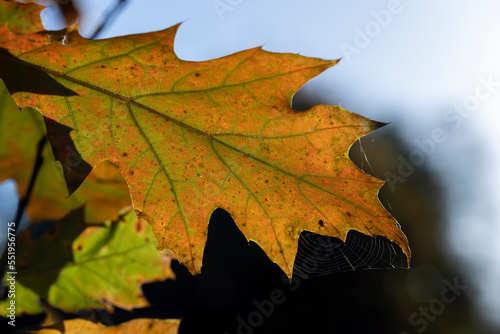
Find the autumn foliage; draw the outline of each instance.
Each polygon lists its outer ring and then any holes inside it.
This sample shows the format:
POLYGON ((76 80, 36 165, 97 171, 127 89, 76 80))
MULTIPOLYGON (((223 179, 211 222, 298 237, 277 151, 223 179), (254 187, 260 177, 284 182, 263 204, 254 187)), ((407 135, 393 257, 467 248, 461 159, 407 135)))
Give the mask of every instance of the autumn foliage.
MULTIPOLYGON (((48 219, 57 220, 54 232, 33 243, 26 241, 26 277, 47 265, 74 276, 66 265, 79 266, 81 256, 95 262, 94 271, 106 253, 130 272, 127 282, 120 291, 102 297, 125 308, 144 305, 137 289, 141 282, 173 277, 160 250, 167 250, 194 274, 200 271, 210 215, 218 206, 229 212, 244 235, 255 242, 291 277, 299 235, 305 230, 345 240, 350 229, 372 236, 381 235, 400 246, 409 258, 410 252, 406 238, 396 222, 380 204, 377 194, 383 182, 361 171, 349 160, 348 151, 354 141, 377 127, 377 123, 336 106, 318 105, 303 113, 291 109, 292 95, 309 80, 338 62, 287 54, 270 53, 258 48, 243 51, 223 58, 202 62, 181 61, 172 49, 177 27, 151 33, 88 41, 76 32, 45 33, 38 18, 39 6, 2 1, 0 13, 0 77, 5 84, 0 105, 1 148, 0 179, 15 178, 21 195, 26 192, 37 139, 47 134, 50 144, 44 152, 45 162, 27 209, 30 220, 36 224, 48 219), (51 237, 60 249, 74 252, 55 264, 32 264, 33 252, 51 237), (119 259, 124 250, 112 245, 117 234, 108 230, 122 230, 129 243, 126 249, 141 248, 145 254, 130 252, 131 258, 150 258, 142 264, 157 269, 144 272, 119 259), (72 245, 65 233, 79 235, 72 245), (24 134, 13 136, 13 131, 24 134)), ((57 291, 66 281, 61 273, 58 278, 46 276, 44 286, 31 292, 30 299, 40 295, 69 312, 79 306, 62 300, 57 291)), ((95 307, 99 296, 90 296, 89 307, 95 307)), ((41 311, 26 305, 26 312, 41 311)), ((104 264, 111 272, 115 265, 104 264)))

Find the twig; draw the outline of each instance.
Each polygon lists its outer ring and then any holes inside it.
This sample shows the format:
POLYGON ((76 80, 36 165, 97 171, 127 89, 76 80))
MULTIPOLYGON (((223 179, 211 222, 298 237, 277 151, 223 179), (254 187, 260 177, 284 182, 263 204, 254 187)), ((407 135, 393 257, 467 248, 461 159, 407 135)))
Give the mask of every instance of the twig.
POLYGON ((111 20, 112 17, 116 15, 116 14, 126 2, 126 0, 119 0, 115 7, 105 15, 105 19, 102 22, 97 28, 94 32, 89 38, 90 39, 95 39, 105 27, 107 25, 108 25, 111 20))
MULTIPOLYGON (((17 240, 17 230, 19 225, 21 221, 22 216, 27 206, 37 177, 43 162, 43 158, 42 153, 44 147, 47 141, 47 137, 45 135, 38 143, 37 153, 35 162, 28 188, 24 197, 22 196, 19 201, 15 219, 14 220, 14 245, 17 240)), ((7 252, 5 252, 2 263, 0 269, 1 279, 5 276, 7 265, 7 252)), ((2 289, 5 288, 2 280, 2 289)))

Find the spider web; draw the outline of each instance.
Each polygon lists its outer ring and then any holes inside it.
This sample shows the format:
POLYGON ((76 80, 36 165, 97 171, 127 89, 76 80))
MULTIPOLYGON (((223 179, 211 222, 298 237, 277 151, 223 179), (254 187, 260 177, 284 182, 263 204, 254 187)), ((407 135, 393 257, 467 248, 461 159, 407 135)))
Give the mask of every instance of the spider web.
MULTIPOLYGON (((407 258, 400 247, 386 238, 381 236, 371 237, 354 230, 349 230, 345 242, 335 237, 324 236, 304 230, 299 237, 297 254, 294 264, 293 275, 302 278, 316 277, 333 273, 358 270, 398 268, 408 269, 407 258)), ((382 179, 369 161, 375 147, 375 139, 367 136, 356 141, 350 149, 349 156, 358 167, 363 171, 382 179), (365 150, 366 145, 369 151, 365 150)), ((379 198, 389 212, 394 211, 387 200, 380 191, 379 198)))
POLYGON ((373 237, 367 236, 357 231, 351 230, 348 234, 345 242, 333 237, 324 236, 308 231, 303 231, 299 238, 297 255, 294 264, 293 275, 302 278, 307 278, 325 275, 337 272, 360 270, 390 268, 408 268, 406 257, 400 247, 386 238, 379 236, 373 237))

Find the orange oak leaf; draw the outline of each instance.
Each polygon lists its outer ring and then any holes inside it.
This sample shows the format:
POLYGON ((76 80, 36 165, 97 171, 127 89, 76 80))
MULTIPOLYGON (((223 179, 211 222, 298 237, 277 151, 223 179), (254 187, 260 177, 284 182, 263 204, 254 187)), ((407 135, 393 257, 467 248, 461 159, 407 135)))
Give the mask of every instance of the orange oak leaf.
MULTIPOLYGON (((183 61, 176 57, 173 47, 177 27, 151 33, 100 40, 86 40, 73 31, 61 38, 65 42, 49 42, 45 33, 15 34, 5 24, 0 30, 0 75, 18 104, 36 107, 48 118, 73 129, 71 138, 82 157, 93 167, 107 159, 119 167, 130 189, 134 207, 150 223, 161 248, 168 248, 193 274, 200 271, 210 214, 219 206, 231 214, 246 237, 255 241, 291 277, 299 234, 304 230, 345 239, 350 228, 371 236, 381 235, 398 244, 410 256, 407 240, 395 221, 384 209, 376 196, 383 182, 363 173, 348 158, 348 150, 355 140, 376 128, 376 123, 336 106, 316 106, 305 112, 294 111, 291 107, 292 96, 304 83, 338 62, 289 54, 270 53, 258 48, 243 51, 223 58, 200 62, 183 61), (36 78, 36 82, 23 80, 11 69, 17 69, 36 78)), ((51 140, 55 153, 69 143, 51 140)))

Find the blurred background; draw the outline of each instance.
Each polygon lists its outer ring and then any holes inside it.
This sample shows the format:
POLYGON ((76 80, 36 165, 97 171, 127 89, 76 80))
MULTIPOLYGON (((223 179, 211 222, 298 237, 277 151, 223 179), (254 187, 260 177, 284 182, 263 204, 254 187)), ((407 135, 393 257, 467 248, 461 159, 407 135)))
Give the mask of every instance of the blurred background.
MULTIPOLYGON (((309 324, 305 332, 324 333, 335 331, 398 333, 500 333, 500 177, 496 171, 500 158, 500 136, 495 125, 499 122, 500 98, 500 4, 497 0, 390 1, 366 0, 353 2, 324 0, 310 1, 211 0, 171 1, 164 0, 120 1, 89 0, 74 2, 78 12, 80 33, 85 37, 105 38, 164 29, 182 21, 175 42, 175 52, 179 58, 189 61, 204 61, 258 46, 268 51, 298 53, 305 56, 332 59, 342 58, 340 63, 307 83, 294 97, 293 107, 302 111, 316 104, 340 105, 347 110, 388 125, 363 138, 352 147, 350 157, 366 172, 388 181, 380 193, 381 202, 398 221, 409 240, 413 255, 410 269, 376 270, 335 273, 306 280, 280 312, 255 332, 285 328, 292 318, 309 324), (442 296, 446 289, 458 293, 442 296)), ((251 299, 280 282, 280 273, 265 258, 251 274, 241 275, 250 268, 239 268, 239 275, 234 276, 234 261, 217 268, 217 275, 207 269, 199 277, 191 277, 178 265, 178 280, 157 288, 178 296, 162 304, 163 309, 173 310, 161 315, 184 317, 182 329, 188 333, 202 323, 205 328, 229 328, 221 325, 234 297, 228 297, 224 305, 215 305, 229 285, 220 282, 233 281, 232 285, 249 290, 249 306, 243 306, 240 315, 251 309, 251 299), (188 293, 195 294, 196 308, 185 304, 188 293), (209 290, 220 291, 218 295, 206 295, 209 290)), ((0 187, 1 222, 13 220, 17 205, 15 183, 6 180, 0 187)), ((65 27, 58 7, 50 1, 43 1, 48 7, 41 16, 46 29, 55 30, 65 27)), ((231 251, 220 229, 211 236, 228 252, 218 253, 220 261, 231 251)))

